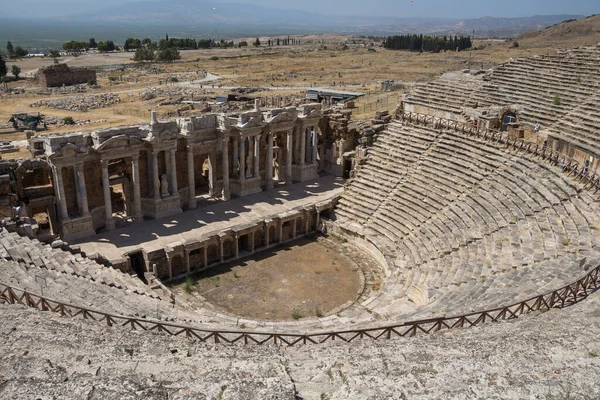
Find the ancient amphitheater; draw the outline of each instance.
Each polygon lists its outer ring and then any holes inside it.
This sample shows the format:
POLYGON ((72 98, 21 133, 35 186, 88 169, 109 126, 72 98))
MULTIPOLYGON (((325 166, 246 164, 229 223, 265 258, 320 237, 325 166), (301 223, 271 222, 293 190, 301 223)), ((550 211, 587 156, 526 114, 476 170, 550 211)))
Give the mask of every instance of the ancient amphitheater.
POLYGON ((566 49, 550 55, 513 59, 488 71, 467 70, 449 73, 407 95, 393 117, 380 114, 371 126, 351 121, 349 111, 312 104, 297 108, 254 110, 234 115, 210 115, 174 121, 152 121, 149 125, 35 138, 29 141, 36 159, 3 164, 3 193, 29 206, 19 221, 7 221, 0 235, 1 334, 0 395, 4 398, 237 398, 307 399, 392 398, 599 398, 596 379, 600 374, 600 298, 594 292, 600 279, 600 206, 597 201, 600 112, 600 46, 566 49), (252 255, 319 230, 339 238, 348 252, 355 251, 378 263, 383 284, 326 316, 286 321, 253 320, 186 303, 163 284, 193 272, 252 255), (32 216, 47 213, 47 226, 38 225, 32 216), (44 241, 58 232, 64 240, 44 241))

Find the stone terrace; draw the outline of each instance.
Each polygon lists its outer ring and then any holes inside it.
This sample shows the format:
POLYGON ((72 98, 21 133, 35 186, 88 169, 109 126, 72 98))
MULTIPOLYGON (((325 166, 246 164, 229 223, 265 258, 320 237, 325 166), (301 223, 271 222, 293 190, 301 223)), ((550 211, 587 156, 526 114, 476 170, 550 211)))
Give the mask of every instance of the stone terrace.
POLYGON ((224 202, 218 201, 196 210, 189 210, 181 214, 154 220, 146 220, 143 225, 131 225, 114 231, 102 233, 75 243, 88 255, 99 254, 109 261, 117 263, 126 253, 143 248, 147 253, 162 249, 175 242, 185 243, 190 240, 199 239, 230 228, 281 214, 291 210, 318 203, 335 197, 341 193, 342 180, 329 174, 316 180, 279 187, 274 190, 235 199, 224 202))

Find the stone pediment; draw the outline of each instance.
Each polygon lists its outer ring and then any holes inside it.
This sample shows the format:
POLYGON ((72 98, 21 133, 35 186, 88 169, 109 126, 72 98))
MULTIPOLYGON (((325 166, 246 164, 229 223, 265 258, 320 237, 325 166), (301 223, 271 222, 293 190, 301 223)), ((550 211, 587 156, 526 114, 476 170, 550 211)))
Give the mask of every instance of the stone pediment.
POLYGON ((124 136, 116 136, 109 139, 98 146, 95 146, 96 150, 100 152, 108 151, 117 149, 121 149, 130 148, 136 146, 140 146, 144 143, 142 139, 137 137, 132 137, 122 135, 124 136))
POLYGON ((261 127, 262 127, 262 123, 260 119, 261 118, 250 118, 244 122, 239 120, 236 126, 241 129, 243 130, 252 128, 261 127))
POLYGON ((88 153, 87 148, 83 149, 76 145, 71 143, 67 143, 48 157, 51 159, 72 158, 80 155, 84 155, 88 153))
POLYGON ((167 122, 161 122, 151 125, 151 129, 149 134, 145 140, 152 143, 156 144, 165 142, 174 141, 178 138, 179 132, 179 128, 176 121, 171 121, 167 122))
POLYGON ((278 114, 270 120, 268 120, 269 125, 270 124, 280 124, 284 123, 293 122, 296 120, 296 115, 290 113, 284 112, 278 114))

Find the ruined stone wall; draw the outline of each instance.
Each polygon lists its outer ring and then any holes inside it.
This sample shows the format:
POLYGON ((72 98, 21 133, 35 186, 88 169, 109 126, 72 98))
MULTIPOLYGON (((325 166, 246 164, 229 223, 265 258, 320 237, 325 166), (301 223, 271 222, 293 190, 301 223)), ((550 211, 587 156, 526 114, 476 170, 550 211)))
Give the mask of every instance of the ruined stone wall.
POLYGON ((59 64, 43 68, 36 74, 36 80, 38 84, 43 87, 56 87, 66 85, 66 86, 84 83, 91 81, 96 81, 96 71, 85 68, 79 68, 69 67, 65 64, 59 64))

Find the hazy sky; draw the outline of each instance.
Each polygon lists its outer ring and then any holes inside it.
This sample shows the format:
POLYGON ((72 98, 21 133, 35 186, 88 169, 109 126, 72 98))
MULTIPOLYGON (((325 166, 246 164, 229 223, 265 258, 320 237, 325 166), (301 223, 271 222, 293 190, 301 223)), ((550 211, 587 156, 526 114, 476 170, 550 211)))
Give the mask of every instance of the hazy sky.
MULTIPOLYGON (((389 16, 408 17, 441 17, 466 18, 487 16, 510 17, 557 14, 575 14, 588 15, 600 13, 600 1, 596 0, 504 0, 500 1, 480 0, 412 0, 375 0, 302 0, 298 1, 266 0, 233 0, 229 1, 213 0, 184 0, 199 4, 238 3, 253 4, 264 7, 286 9, 295 9, 333 15, 389 16)), ((32 16, 67 15, 92 10, 109 6, 116 7, 120 4, 134 2, 146 2, 155 0, 22 0, 17 3, 7 0, 0 0, 1 9, 8 14, 25 12, 32 16)), ((175 3, 180 0, 160 0, 175 3)))

